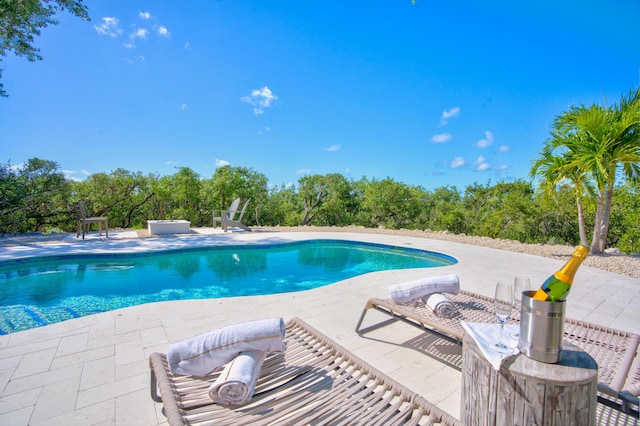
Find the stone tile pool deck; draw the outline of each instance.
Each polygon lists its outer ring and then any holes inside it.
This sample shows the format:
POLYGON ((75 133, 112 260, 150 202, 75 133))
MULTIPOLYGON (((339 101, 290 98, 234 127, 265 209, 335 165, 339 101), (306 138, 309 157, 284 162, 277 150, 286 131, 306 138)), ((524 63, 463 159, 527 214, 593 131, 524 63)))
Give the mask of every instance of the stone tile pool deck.
MULTIPOLYGON (((299 317, 359 357, 456 417, 460 417, 460 371, 427 354, 425 348, 435 346, 443 353, 455 357, 460 355, 459 347, 402 323, 391 324, 361 336, 353 331, 367 298, 385 296, 390 285, 409 280, 452 272, 460 276, 461 288, 490 296, 498 278, 519 275, 530 276, 532 283, 540 283, 564 263, 559 260, 451 242, 406 236, 335 232, 310 233, 300 232, 234 232, 158 238, 90 240, 38 245, 0 247, 0 260, 49 254, 151 250, 225 244, 272 243, 320 238, 362 241, 441 252, 458 258, 459 264, 437 268, 400 270, 371 273, 312 290, 274 295, 152 303, 76 319, 0 337, 0 425, 166 425, 161 404, 153 403, 149 394, 148 355, 155 351, 165 352, 171 343, 231 323, 274 316, 299 317)), ((567 306, 567 316, 632 332, 640 333, 640 280, 583 266, 578 272, 567 306)), ((382 314, 373 311, 367 315, 365 326, 386 319, 382 314)))

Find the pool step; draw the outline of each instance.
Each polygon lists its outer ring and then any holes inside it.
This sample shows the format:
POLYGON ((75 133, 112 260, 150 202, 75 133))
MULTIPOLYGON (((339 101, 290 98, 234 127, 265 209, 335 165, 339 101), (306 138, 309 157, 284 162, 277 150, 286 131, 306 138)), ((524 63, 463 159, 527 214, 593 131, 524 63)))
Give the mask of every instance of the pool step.
POLYGON ((97 313, 104 311, 92 309, 81 309, 64 306, 62 307, 56 307, 38 308, 34 306, 19 305, 0 307, 0 336, 14 332, 21 331, 54 323, 97 313))

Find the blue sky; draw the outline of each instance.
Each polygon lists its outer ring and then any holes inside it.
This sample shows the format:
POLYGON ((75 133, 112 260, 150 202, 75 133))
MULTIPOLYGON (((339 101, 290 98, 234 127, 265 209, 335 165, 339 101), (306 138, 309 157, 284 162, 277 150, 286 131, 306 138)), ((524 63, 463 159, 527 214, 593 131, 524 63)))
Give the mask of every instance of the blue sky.
POLYGON ((86 22, 63 12, 59 25, 47 28, 35 42, 45 60, 33 63, 9 54, 1 64, 7 99, 0 98, 0 161, 18 164, 34 157, 56 161, 69 178, 84 179, 88 174, 122 169, 169 176, 185 165, 208 179, 220 165, 246 166, 266 175, 271 185, 291 184, 306 174, 340 173, 350 178, 389 178, 430 190, 450 184, 463 190, 467 185, 525 178, 549 133, 550 122, 571 105, 614 102, 640 84, 640 2, 633 0, 591 1, 538 1, 438 2, 430 0, 356 1, 297 1, 257 2, 224 0, 191 2, 114 0, 85 2, 93 22, 86 22))

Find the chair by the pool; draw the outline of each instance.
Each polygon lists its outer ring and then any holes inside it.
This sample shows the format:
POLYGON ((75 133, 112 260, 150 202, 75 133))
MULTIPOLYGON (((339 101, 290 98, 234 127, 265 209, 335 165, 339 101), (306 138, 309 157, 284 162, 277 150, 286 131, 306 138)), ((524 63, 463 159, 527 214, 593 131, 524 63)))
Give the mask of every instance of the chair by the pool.
POLYGON ((218 222, 222 224, 222 220, 225 216, 229 219, 233 219, 238 209, 240 202, 240 198, 236 198, 231 204, 228 210, 222 210, 220 216, 216 216, 216 211, 213 212, 213 227, 215 228, 218 222))
POLYGON ((218 405, 210 399, 207 390, 221 372, 217 371, 208 376, 200 377, 173 375, 168 368, 166 355, 154 352, 150 357, 151 381, 151 395, 154 401, 163 403, 169 425, 200 424, 231 425, 249 424, 272 425, 304 424, 323 425, 461 425, 459 421, 429 402, 365 363, 299 319, 295 318, 286 323, 286 349, 284 353, 269 355, 263 364, 253 397, 248 403, 238 406, 218 405))
MULTIPOLYGON (((593 324, 583 321, 566 318, 564 326, 564 339, 576 345, 591 355, 598 365, 598 402, 638 418, 638 396, 637 391, 640 380, 640 356, 639 352, 640 335, 593 324)), ((464 331, 460 321, 492 323, 496 321, 493 309, 493 298, 462 290, 457 294, 447 294, 447 298, 454 304, 458 314, 451 318, 438 317, 421 301, 406 303, 396 303, 389 299, 370 298, 367 302, 356 325, 356 333, 362 334, 395 321, 401 321, 425 331, 435 332, 453 339, 462 345, 464 331), (365 315, 371 308, 392 318, 385 321, 362 328, 365 315)), ((514 320, 519 321, 519 312, 514 314, 514 320)))
POLYGON ((99 235, 102 236, 102 226, 104 223, 106 238, 108 238, 108 217, 88 217, 86 206, 84 202, 81 201, 74 204, 74 211, 76 215, 77 219, 77 229, 76 238, 80 237, 80 233, 82 233, 82 239, 85 239, 85 233, 88 233, 89 229, 92 224, 97 224, 98 226, 99 235))
POLYGON ((245 225, 241 222, 250 201, 250 199, 248 199, 243 206, 238 219, 234 221, 233 217, 225 217, 223 212, 221 223, 222 221, 222 229, 226 232, 229 227, 237 227, 243 229, 247 231, 252 231, 249 227, 245 225))

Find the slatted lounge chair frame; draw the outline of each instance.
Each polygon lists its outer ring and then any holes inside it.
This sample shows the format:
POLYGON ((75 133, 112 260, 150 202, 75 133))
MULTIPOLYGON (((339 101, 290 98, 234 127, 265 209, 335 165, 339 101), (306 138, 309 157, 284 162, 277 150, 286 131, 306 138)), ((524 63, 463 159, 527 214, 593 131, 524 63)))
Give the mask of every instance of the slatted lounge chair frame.
POLYGON ((270 354, 263 365, 254 396, 248 403, 234 408, 213 403, 206 391, 220 372, 200 378, 170 374, 165 354, 153 353, 150 357, 151 379, 151 395, 155 402, 163 402, 165 414, 170 425, 196 424, 235 425, 287 425, 291 424, 370 425, 462 425, 459 421, 450 415, 363 362, 296 317, 286 324, 286 351, 282 354, 270 354))
MULTIPOLYGON (((568 318, 565 319, 564 339, 578 346, 591 355, 598 364, 598 402, 621 411, 633 417, 638 417, 638 397, 625 390, 634 384, 640 382, 640 357, 638 350, 640 339, 639 335, 568 318)), ((390 299, 372 298, 368 300, 356 325, 356 333, 362 334, 395 321, 402 321, 425 331, 436 332, 461 344, 464 332, 460 321, 475 322, 496 322, 493 310, 493 300, 489 297, 466 291, 460 291, 457 295, 447 294, 447 298, 454 304, 458 312, 456 316, 448 319, 436 316, 423 302, 397 304, 390 299), (366 314, 371 308, 392 318, 365 328, 361 328, 366 314)), ((513 320, 519 323, 519 313, 515 313, 513 320)))
POLYGON ((248 199, 243 206, 239 218, 236 220, 233 219, 233 216, 226 217, 224 211, 222 217, 222 229, 226 232, 229 227, 238 227, 247 231, 252 231, 249 227, 241 223, 243 217, 250 201, 250 199, 248 199))

